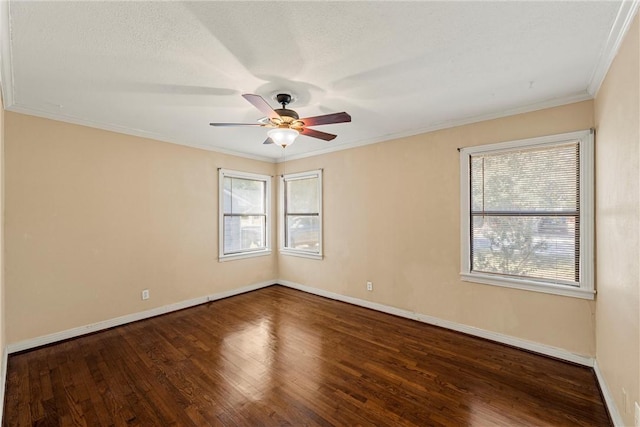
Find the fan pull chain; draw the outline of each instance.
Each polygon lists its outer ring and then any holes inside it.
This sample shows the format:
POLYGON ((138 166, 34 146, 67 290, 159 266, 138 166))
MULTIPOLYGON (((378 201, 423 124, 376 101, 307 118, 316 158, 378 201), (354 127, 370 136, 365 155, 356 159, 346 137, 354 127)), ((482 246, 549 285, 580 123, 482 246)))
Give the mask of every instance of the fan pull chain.
POLYGON ((284 146, 282 147, 283 153, 283 169, 282 178, 283 176, 283 179, 286 174, 286 146, 284 146))

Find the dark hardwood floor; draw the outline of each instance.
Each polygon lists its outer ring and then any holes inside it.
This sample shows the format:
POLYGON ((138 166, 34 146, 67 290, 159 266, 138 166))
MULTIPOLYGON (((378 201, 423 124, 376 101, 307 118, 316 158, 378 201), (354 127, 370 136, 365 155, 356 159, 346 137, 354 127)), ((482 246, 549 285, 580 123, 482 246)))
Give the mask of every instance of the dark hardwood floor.
POLYGON ((9 357, 4 426, 109 426, 116 425, 167 426, 374 425, 379 426, 428 425, 481 426, 504 425, 604 426, 611 425, 592 370, 447 330, 276 286, 119 327, 9 357))

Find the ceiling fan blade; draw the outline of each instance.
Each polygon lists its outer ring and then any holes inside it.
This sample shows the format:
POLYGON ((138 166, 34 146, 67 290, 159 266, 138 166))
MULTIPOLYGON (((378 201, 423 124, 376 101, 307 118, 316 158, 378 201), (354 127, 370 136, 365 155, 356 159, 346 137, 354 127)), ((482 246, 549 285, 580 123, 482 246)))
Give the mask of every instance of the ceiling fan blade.
POLYGON ((299 119, 304 122, 305 126, 313 126, 329 124, 338 123, 351 122, 351 117, 348 113, 345 112, 335 113, 312 117, 299 119))
POLYGON ((240 126, 264 126, 263 124, 257 123, 254 124, 250 123, 210 123, 211 126, 221 127, 240 126))
POLYGON ((318 131, 313 129, 305 128, 304 128, 299 131, 303 134, 303 135, 328 141, 334 140, 337 136, 338 135, 331 134, 324 132, 318 131))
POLYGON ((242 96, 264 114, 271 119, 280 119, 280 115, 273 110, 272 108, 261 96, 253 94, 243 94, 242 96))
POLYGON ((265 144, 274 144, 274 142, 270 137, 266 137, 268 138, 262 143, 265 144))

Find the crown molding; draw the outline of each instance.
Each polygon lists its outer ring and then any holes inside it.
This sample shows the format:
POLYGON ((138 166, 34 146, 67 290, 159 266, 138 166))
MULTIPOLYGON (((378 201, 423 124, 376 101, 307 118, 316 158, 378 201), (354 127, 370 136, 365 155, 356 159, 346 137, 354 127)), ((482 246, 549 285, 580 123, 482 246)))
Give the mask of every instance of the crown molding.
POLYGON ((351 143, 337 144, 330 147, 299 154, 275 157, 261 156, 209 146, 198 145, 146 131, 113 124, 98 122, 72 116, 53 113, 24 106, 14 103, 10 105, 5 101, 5 109, 9 111, 103 130, 145 138, 228 155, 272 163, 277 163, 321 155, 329 153, 388 141, 449 128, 516 115, 593 99, 591 95, 585 91, 567 96, 548 100, 511 109, 459 119, 445 121, 436 123, 429 126, 407 131, 384 135, 380 137, 362 140, 351 143))
POLYGON ((625 37, 638 11, 640 0, 623 0, 618 11, 616 18, 609 34, 604 48, 600 55, 598 62, 593 72, 588 86, 587 91, 592 97, 595 97, 625 37))
MULTIPOLYGON (((585 91, 559 98, 555 98, 519 107, 486 114, 439 122, 426 127, 398 133, 388 134, 381 137, 363 140, 329 147, 305 153, 287 156, 285 161, 300 159, 329 153, 393 140, 460 126, 491 120, 502 118, 525 113, 566 105, 593 99, 590 94, 585 91)), ((282 163, 283 159, 276 159, 276 163, 282 163)))
MULTIPOLYGON (((463 125, 559 106, 591 99, 595 97, 620 46, 638 11, 640 0, 623 0, 603 50, 585 92, 502 111, 432 124, 426 127, 343 144, 336 144, 330 147, 285 157, 287 161, 300 159, 358 147, 463 125)), ((176 144, 218 153, 272 163, 281 163, 285 161, 281 156, 277 157, 258 155, 215 147, 189 143, 169 137, 145 131, 107 123, 102 123, 75 117, 53 113, 16 104, 12 62, 10 18, 10 4, 8 0, 0 0, 0 88, 6 110, 69 123, 176 144)))
POLYGON ((24 106, 15 103, 10 106, 5 105, 5 110, 13 112, 63 122, 123 134, 149 139, 162 142, 171 143, 191 148, 199 149, 223 154, 271 163, 276 163, 276 159, 271 157, 255 155, 221 148, 190 143, 186 143, 179 139, 168 137, 155 133, 139 129, 131 128, 114 124, 98 122, 73 116, 53 113, 24 106))

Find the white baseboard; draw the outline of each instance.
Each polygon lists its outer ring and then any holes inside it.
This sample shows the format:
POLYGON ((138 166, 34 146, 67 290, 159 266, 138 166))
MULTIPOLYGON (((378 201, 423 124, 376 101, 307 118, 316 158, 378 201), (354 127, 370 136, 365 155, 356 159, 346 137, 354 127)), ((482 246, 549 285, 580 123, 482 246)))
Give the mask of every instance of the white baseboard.
POLYGON ((134 313, 103 321, 58 332, 11 344, 6 347, 9 354, 34 348, 48 344, 72 338, 144 319, 187 308, 212 301, 237 295, 273 285, 278 282, 271 280, 231 290, 180 302, 147 310, 142 312, 134 313))
POLYGON ((483 338, 585 366, 593 367, 611 417, 616 427, 624 425, 613 398, 595 359, 591 357, 572 353, 562 349, 446 320, 378 303, 347 296, 285 280, 271 280, 232 290, 192 299, 79 327, 31 339, 8 345, 3 351, 0 369, 0 419, 2 419, 6 382, 8 354, 26 350, 110 328, 179 310, 248 292, 273 285, 278 284, 312 294, 398 316, 483 338))
POLYGON ((439 318, 373 302, 343 295, 285 280, 278 280, 278 284, 309 293, 352 304, 382 312, 418 321, 490 340, 570 362, 590 367, 594 366, 594 359, 591 357, 572 353, 566 350, 482 329, 439 318))
MULTIPOLYGON (((192 299, 87 325, 7 345, 5 352, 9 354, 26 350, 91 333, 179 310, 212 301, 248 292, 273 285, 278 284, 309 293, 352 304, 390 314, 465 333, 571 362, 590 367, 594 367, 594 359, 590 357, 572 353, 562 349, 470 326, 382 304, 343 295, 285 280, 271 280, 231 290, 192 299)), ((4 364, 2 368, 7 369, 4 364)))
POLYGON ((7 375, 8 352, 6 346, 2 351, 2 356, 0 370, 0 422, 3 418, 4 406, 7 375))
POLYGON ((593 366, 595 374, 611 418, 615 427, 624 427, 624 422, 618 410, 613 397, 609 388, 602 373, 596 360, 593 366))

